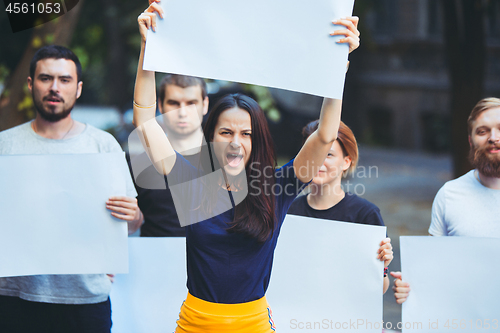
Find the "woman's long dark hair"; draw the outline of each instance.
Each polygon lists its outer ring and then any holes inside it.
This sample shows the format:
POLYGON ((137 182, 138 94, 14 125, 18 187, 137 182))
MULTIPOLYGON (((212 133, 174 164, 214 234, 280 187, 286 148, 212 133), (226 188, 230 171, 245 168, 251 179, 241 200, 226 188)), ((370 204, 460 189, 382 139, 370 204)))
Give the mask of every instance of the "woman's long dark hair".
POLYGON ((213 142, 215 129, 221 112, 237 107, 249 113, 251 120, 252 131, 251 138, 252 148, 249 160, 245 168, 248 187, 248 195, 241 203, 236 206, 234 219, 229 225, 228 231, 243 233, 255 238, 262 243, 271 237, 276 227, 275 208, 275 197, 272 193, 272 189, 275 182, 274 173, 276 162, 274 145, 264 113, 256 101, 249 97, 241 94, 230 94, 219 99, 210 112, 204 128, 205 139, 209 143, 213 142))

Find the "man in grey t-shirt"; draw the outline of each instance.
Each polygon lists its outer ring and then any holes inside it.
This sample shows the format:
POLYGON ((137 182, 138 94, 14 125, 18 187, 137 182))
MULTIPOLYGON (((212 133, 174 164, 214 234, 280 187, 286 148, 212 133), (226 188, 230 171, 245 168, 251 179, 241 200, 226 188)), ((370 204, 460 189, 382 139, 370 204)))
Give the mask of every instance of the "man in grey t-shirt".
MULTIPOLYGON (((73 52, 61 46, 47 46, 38 50, 31 62, 28 84, 37 114, 34 121, 23 124, 0 133, 0 155, 41 154, 109 153, 122 151, 120 146, 110 134, 83 123, 73 120, 70 113, 82 90, 80 62, 73 52)), ((86 275, 42 275, 0 278, 0 332, 94 332, 110 332, 111 324, 111 311, 109 297, 111 282, 105 274, 88 274, 86 275)), ((129 230, 142 222, 142 214, 137 206, 136 193, 131 179, 127 174, 127 196, 109 198, 106 204, 112 215, 129 223, 129 230)))
MULTIPOLYGON (((452 236, 489 237, 500 238, 500 123, 500 98, 485 98, 477 103, 473 109, 468 119, 468 130, 470 147, 469 160, 475 169, 456 179, 448 182, 439 190, 433 202, 431 224, 429 228, 429 234, 435 236, 452 236)), ((393 289, 395 293, 396 301, 401 304, 407 299, 410 289, 409 283, 401 281, 401 272, 391 272, 392 276, 396 278, 393 289)))

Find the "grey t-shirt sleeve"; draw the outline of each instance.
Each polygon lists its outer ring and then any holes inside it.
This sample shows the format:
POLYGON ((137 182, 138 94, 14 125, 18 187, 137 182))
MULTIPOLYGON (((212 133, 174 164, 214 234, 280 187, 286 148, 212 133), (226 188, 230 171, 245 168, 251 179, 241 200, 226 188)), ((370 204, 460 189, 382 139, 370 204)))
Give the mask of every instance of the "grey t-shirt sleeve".
POLYGON ((445 220, 446 198, 446 192, 444 185, 437 193, 433 202, 432 209, 432 213, 431 222, 430 226, 428 230, 429 234, 436 236, 448 236, 448 229, 445 220))

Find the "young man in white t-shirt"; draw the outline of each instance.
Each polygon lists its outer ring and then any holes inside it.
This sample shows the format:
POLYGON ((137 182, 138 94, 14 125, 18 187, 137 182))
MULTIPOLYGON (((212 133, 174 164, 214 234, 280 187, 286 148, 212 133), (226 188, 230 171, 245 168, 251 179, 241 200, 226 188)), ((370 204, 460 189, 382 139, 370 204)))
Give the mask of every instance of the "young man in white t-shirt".
MULTIPOLYGON (((500 238, 500 102, 499 98, 485 98, 477 103, 473 109, 468 119, 468 128, 470 148, 469 159, 475 169, 456 179, 448 182, 439 190, 433 202, 431 224, 429 228, 429 234, 433 236, 459 236, 500 238)), ((392 276, 396 278, 393 289, 397 303, 401 304, 406 301, 410 291, 410 284, 401 280, 401 272, 391 272, 392 276)))

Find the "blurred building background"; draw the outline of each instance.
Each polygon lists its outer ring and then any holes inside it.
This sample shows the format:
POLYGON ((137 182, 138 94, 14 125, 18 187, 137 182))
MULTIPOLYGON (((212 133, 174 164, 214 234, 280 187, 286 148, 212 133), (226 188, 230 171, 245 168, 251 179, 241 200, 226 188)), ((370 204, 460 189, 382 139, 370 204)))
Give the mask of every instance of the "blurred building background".
MULTIPOLYGON (((449 151, 451 144, 450 135, 451 121, 450 94, 451 86, 446 65, 445 46, 445 37, 443 23, 443 8, 438 0, 379 0, 380 5, 369 11, 365 17, 365 24, 370 36, 367 46, 359 57, 361 63, 351 65, 362 67, 349 83, 354 85, 357 97, 348 105, 355 110, 353 119, 358 119, 353 125, 359 135, 364 141, 388 146, 436 152, 449 151)), ((491 1, 483 21, 486 37, 485 96, 500 96, 500 10, 498 1, 491 1)), ((347 110, 346 118, 352 111, 347 110)))

